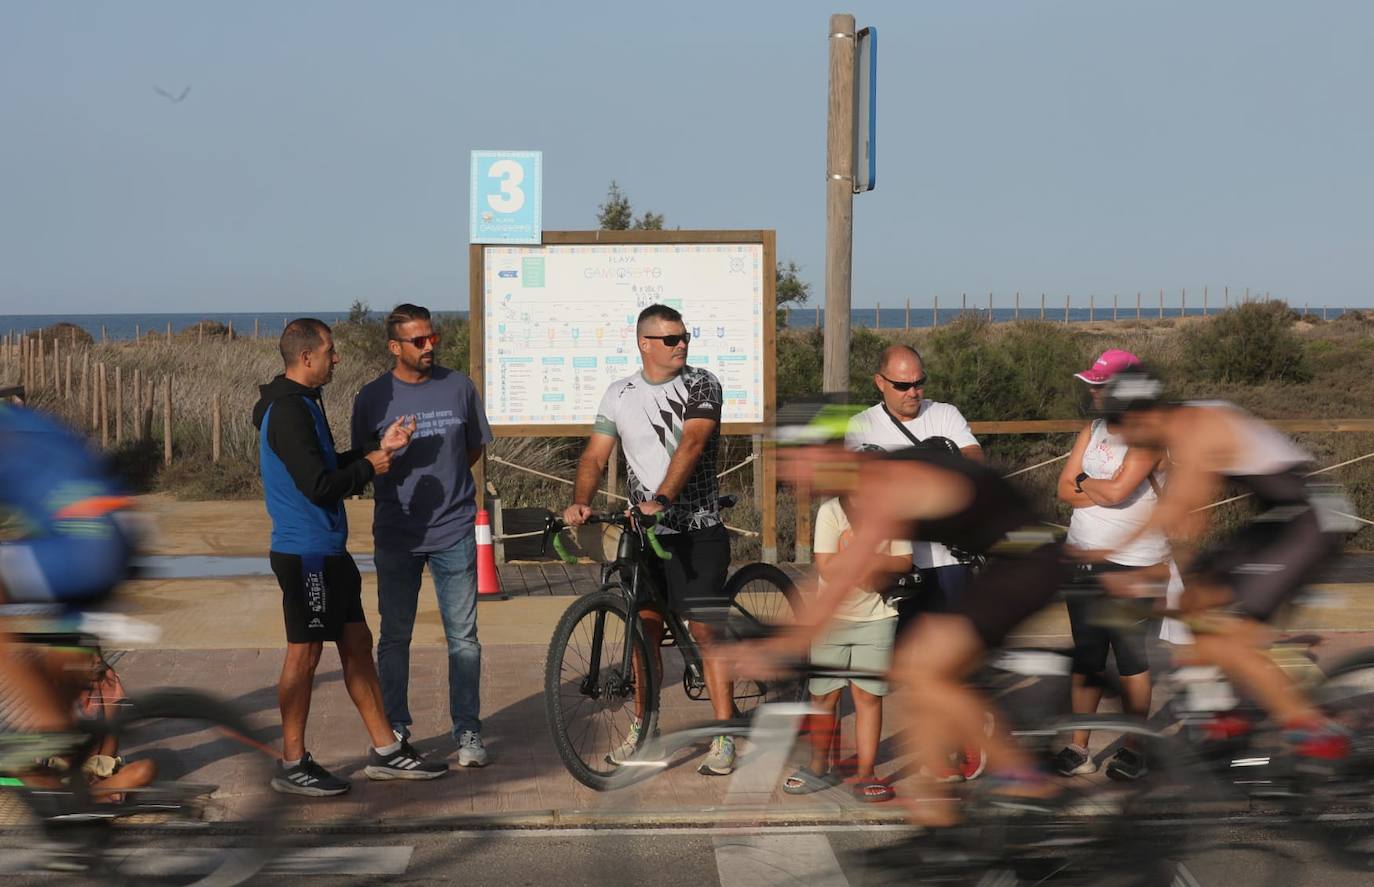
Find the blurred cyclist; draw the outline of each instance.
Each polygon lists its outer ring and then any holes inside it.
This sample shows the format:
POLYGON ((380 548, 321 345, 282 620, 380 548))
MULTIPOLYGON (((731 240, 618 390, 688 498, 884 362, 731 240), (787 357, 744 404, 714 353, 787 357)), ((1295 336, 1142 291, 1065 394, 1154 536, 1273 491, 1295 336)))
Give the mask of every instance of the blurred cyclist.
MULTIPOLYGON (((36 411, 0 402, 0 563, 0 604, 49 604, 77 610, 106 597, 128 573, 133 547, 127 516, 132 504, 99 456, 91 451, 81 437, 36 411)), ((11 729, 54 734, 72 727, 75 689, 56 679, 0 628, 0 715, 11 729)))
POLYGON ((1164 385, 1148 368, 1138 366, 1117 374, 1104 386, 1100 410, 1129 447, 1149 448, 1169 460, 1169 475, 1152 516, 1115 550, 1125 549, 1148 534, 1162 532, 1172 540, 1185 585, 1180 608, 1195 619, 1197 657, 1222 669, 1232 681, 1252 694, 1282 728, 1298 757, 1307 759, 1340 759, 1349 754, 1349 734, 1325 717, 1262 650, 1269 634, 1264 625, 1338 549, 1353 526, 1341 514, 1343 497, 1328 498, 1309 485, 1300 471, 1312 458, 1280 432, 1232 404, 1218 401, 1173 403, 1164 400, 1164 385), (1260 506, 1256 517, 1192 557, 1182 546, 1197 540, 1209 526, 1210 503, 1218 499, 1227 480, 1251 496, 1260 506))
MULTIPOLYGON (((846 495, 863 517, 848 548, 831 557, 825 584, 803 598, 808 601, 790 632, 727 652, 745 673, 775 670, 778 659, 803 658, 812 639, 822 632, 834 611, 853 589, 872 585, 885 564, 873 555, 886 540, 908 538, 936 542, 988 559, 950 613, 929 613, 896 641, 892 677, 907 693, 906 713, 913 719, 917 753, 928 774, 944 770, 949 750, 980 744, 987 748, 990 773, 1007 794, 1043 798, 1060 792, 1020 748, 1003 735, 985 736, 986 714, 992 705, 963 683, 988 649, 998 647, 1015 627, 1051 600, 1068 574, 1061 544, 1040 522, 1025 496, 993 469, 941 448, 916 447, 879 454, 847 452, 840 444, 850 411, 845 405, 829 404, 786 407, 779 415, 781 442, 801 445, 785 448, 779 474, 793 483, 832 495, 846 495)), ((952 806, 915 802, 912 814, 925 825, 951 825, 958 817, 952 806)), ((924 794, 939 799, 946 789, 931 783, 924 794)))

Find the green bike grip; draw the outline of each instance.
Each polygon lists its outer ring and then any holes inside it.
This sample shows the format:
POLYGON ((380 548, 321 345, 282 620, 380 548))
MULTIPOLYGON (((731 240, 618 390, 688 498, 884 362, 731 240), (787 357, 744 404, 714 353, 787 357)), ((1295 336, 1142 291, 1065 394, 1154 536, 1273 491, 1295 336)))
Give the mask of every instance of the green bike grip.
POLYGON ((576 565, 578 562, 577 558, 571 555, 566 549, 562 543, 561 531, 553 534, 553 546, 556 553, 562 561, 571 565, 576 565))
POLYGON ((651 548, 658 557, 663 560, 672 560, 672 554, 666 551, 661 545, 654 530, 651 527, 646 533, 651 548))

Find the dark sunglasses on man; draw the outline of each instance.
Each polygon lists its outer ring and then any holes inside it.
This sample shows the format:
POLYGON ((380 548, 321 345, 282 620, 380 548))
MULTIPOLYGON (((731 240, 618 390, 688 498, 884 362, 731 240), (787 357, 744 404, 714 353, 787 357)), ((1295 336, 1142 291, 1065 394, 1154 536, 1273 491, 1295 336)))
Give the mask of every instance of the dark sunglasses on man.
POLYGON ((423 349, 428 344, 436 348, 439 340, 439 334, 435 333, 431 334, 406 338, 397 338, 393 340, 409 344, 418 349, 423 349))
POLYGON ((882 378, 898 392, 905 392, 914 388, 924 388, 927 382, 927 376, 923 375, 918 379, 910 381, 900 381, 892 379, 883 374, 879 373, 882 378))
POLYGON ((646 335, 641 338, 658 340, 662 341, 664 345, 670 348, 674 348, 681 342, 689 345, 692 334, 685 332, 681 334, 663 335, 658 336, 650 335, 646 335))

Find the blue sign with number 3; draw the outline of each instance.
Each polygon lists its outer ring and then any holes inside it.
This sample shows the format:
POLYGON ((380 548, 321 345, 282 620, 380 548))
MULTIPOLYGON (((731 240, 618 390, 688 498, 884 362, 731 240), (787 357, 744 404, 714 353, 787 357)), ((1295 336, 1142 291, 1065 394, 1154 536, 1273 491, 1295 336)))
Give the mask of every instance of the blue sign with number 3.
POLYGON ((470 243, 539 244, 542 240, 542 151, 489 151, 473 150, 471 154, 470 217, 470 243))

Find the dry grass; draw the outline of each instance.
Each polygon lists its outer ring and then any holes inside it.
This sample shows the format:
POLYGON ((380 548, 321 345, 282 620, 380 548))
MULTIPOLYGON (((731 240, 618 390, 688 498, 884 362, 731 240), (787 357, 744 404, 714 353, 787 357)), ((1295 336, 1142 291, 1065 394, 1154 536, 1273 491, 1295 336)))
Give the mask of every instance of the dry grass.
MULTIPOLYGON (((131 444, 132 396, 126 395, 125 443, 112 451, 116 462, 138 488, 166 490, 184 498, 253 498, 261 495, 257 469, 257 436, 250 419, 260 386, 281 371, 274 341, 176 335, 170 344, 160 335, 135 343, 113 343, 76 351, 74 391, 79 390, 81 355, 122 367, 126 387, 134 370, 157 385, 151 441, 131 444), (174 464, 162 468, 161 386, 172 378, 174 464), (223 443, 221 464, 210 462, 212 402, 217 392, 221 398, 223 443)), ((1184 338, 1178 333, 1207 323, 1197 318, 1086 324, 999 324, 977 329, 960 341, 946 325, 938 329, 854 331, 854 392, 868 396, 873 360, 884 345, 901 340, 917 347, 927 356, 931 398, 956 402, 970 419, 1026 418, 1061 418, 1074 413, 1081 389, 1070 377, 1106 347, 1125 347, 1166 370, 1183 365, 1184 338), (1017 354, 1017 386, 1037 377, 1029 365, 1053 371, 1009 402, 995 379, 982 387, 957 385, 968 361, 980 361, 984 348, 1017 354)), ((1226 398, 1269 418, 1374 417, 1374 315, 1352 313, 1328 324, 1310 319, 1294 324, 1313 374, 1308 382, 1263 385, 1215 384, 1206 378, 1171 378, 1178 396, 1226 398)), ((325 403, 339 447, 348 446, 347 421, 355 391, 390 365, 376 328, 343 324, 335 328, 342 361, 325 393, 325 403)), ((491 454, 557 477, 572 479, 583 441, 572 438, 498 438, 491 454)), ((488 475, 507 506, 560 509, 570 500, 570 487, 492 463, 488 475)), ((810 331, 786 331, 780 338, 780 390, 818 391, 820 362, 810 331)), ((1043 461, 1067 450, 1071 435, 989 436, 983 442, 992 460, 1011 469, 1043 461)), ((1370 434, 1312 434, 1299 437, 1322 466, 1374 451, 1370 434)), ((730 524, 755 531, 759 524, 752 468, 744 468, 722 481, 723 491, 740 494, 741 502, 728 518, 730 524)), ((1374 460, 1330 473, 1351 491, 1358 513, 1374 519, 1374 460)), ((1028 492, 1065 524, 1069 513, 1053 501, 1057 464, 1020 477, 1028 492)), ((88 431, 89 412, 55 394, 50 387, 31 389, 31 402, 88 431)), ((780 557, 792 557, 796 507, 789 491, 780 491, 777 510, 780 557)), ((723 470, 747 457, 751 444, 747 439, 727 439, 719 462, 723 470)), ((465 330, 455 329, 445 340, 447 363, 458 364, 465 330)), ((735 555, 742 560, 759 556, 757 539, 735 536, 735 555)), ((1366 529, 1355 538, 1355 547, 1374 550, 1374 530, 1366 529)), ((1239 519, 1244 508, 1233 508, 1220 515, 1224 524, 1239 519)))

